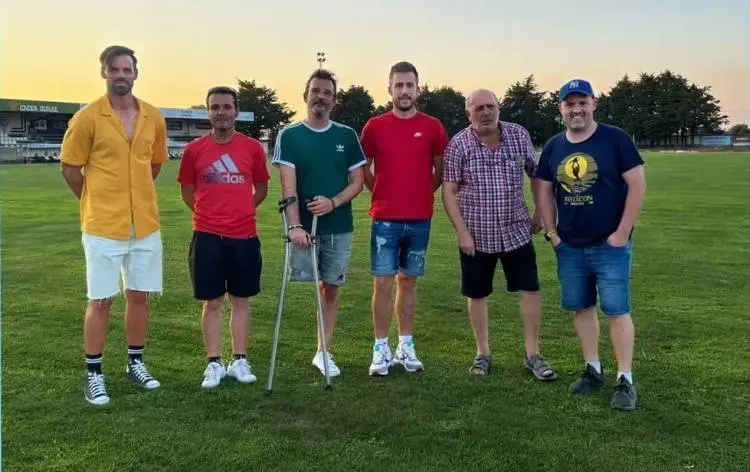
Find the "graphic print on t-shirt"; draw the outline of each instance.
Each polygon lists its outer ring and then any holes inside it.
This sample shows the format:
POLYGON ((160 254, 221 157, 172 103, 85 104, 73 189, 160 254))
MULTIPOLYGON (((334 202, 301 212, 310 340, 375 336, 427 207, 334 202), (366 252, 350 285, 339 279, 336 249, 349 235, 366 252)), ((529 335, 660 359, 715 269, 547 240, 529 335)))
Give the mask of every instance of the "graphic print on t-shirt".
POLYGON ((593 185, 595 185, 598 179, 598 168, 596 162, 590 155, 583 153, 573 153, 564 158, 559 165, 557 169, 556 176, 560 183, 560 187, 569 194, 563 197, 563 204, 572 206, 591 204, 595 202, 594 197, 589 191, 593 185))
POLYGON ((203 181, 208 184, 245 184, 245 178, 241 173, 231 157, 228 153, 224 153, 210 166, 205 169, 202 175, 203 181))

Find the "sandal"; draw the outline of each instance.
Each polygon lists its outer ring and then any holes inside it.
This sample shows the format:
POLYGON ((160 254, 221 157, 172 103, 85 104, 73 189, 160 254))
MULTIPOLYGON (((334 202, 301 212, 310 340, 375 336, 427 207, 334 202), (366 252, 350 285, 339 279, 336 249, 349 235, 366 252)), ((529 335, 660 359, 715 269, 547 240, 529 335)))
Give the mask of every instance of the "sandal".
POLYGON ((472 374, 479 375, 488 375, 491 367, 491 356, 481 355, 482 354, 475 356, 472 366, 468 369, 472 374))
POLYGON ((541 355, 537 354, 527 359, 525 363, 526 369, 534 375, 538 380, 547 381, 556 380, 558 377, 555 372, 541 355))

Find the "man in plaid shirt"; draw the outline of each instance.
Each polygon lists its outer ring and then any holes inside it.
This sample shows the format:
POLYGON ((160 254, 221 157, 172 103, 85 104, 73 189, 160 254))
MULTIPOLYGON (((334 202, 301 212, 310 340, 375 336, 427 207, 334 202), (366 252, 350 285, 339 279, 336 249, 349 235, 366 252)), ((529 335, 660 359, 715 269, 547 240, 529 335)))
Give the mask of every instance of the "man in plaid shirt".
POLYGON ((533 177, 537 164, 537 158, 528 132, 521 126, 499 120, 498 100, 490 90, 478 90, 468 95, 466 108, 471 124, 452 138, 444 154, 443 185, 443 204, 457 234, 462 276, 462 294, 468 298, 468 310, 477 346, 477 355, 469 371, 481 375, 488 375, 491 365, 488 331, 487 297, 493 292, 493 280, 498 260, 502 265, 509 292, 519 292, 526 354, 525 367, 541 381, 554 380, 558 376, 540 354, 538 338, 542 314, 535 250, 530 236, 540 230, 540 220, 536 214, 531 219, 524 197, 524 173, 530 178, 535 204, 538 196, 537 183, 533 177))

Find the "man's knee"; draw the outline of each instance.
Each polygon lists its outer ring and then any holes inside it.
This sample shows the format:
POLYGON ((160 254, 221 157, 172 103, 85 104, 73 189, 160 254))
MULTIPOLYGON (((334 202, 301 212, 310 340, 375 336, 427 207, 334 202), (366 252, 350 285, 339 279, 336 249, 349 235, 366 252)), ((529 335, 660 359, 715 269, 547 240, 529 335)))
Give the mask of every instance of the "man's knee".
POLYGON ((132 306, 135 305, 147 305, 148 301, 149 293, 147 292, 131 290, 126 290, 126 299, 128 304, 132 306))
POLYGON ((397 282, 399 290, 404 290, 408 291, 410 290, 414 290, 418 279, 414 276, 402 273, 399 273, 397 277, 397 282))
POLYGON ((376 276, 374 279, 374 288, 376 292, 390 292, 392 289, 394 277, 392 276, 376 276))
POLYGON ((224 302, 224 296, 222 296, 217 298, 209 300, 205 300, 203 304, 204 304, 204 313, 212 313, 221 312, 224 302))
POLYGON ((233 310, 248 310, 249 306, 249 297, 240 297, 230 296, 230 300, 233 310))
POLYGON ((112 303, 112 298, 103 298, 101 299, 94 299, 89 301, 88 305, 87 316, 104 317, 108 316, 111 309, 112 303))
POLYGON ((339 288, 338 286, 329 284, 322 282, 321 285, 321 297, 324 302, 331 303, 336 302, 338 298, 339 288))

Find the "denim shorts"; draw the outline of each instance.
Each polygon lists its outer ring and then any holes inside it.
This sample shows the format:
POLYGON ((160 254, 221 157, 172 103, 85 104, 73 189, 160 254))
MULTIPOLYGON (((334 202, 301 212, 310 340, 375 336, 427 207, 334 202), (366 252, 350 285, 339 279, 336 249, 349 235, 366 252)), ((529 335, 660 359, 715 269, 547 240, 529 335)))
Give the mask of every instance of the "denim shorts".
MULTIPOLYGON (((320 280, 329 285, 336 286, 344 285, 346 273, 350 262, 353 232, 335 234, 320 234, 316 236, 317 241, 316 252, 318 263, 318 271, 320 280)), ((291 270, 290 281, 314 281, 311 247, 299 247, 291 242, 290 247, 290 262, 291 270)))
POLYGON ((561 303, 563 310, 580 311, 596 305, 598 296, 601 309, 606 315, 613 316, 630 314, 630 285, 632 261, 632 240, 622 247, 615 247, 606 242, 601 244, 582 248, 574 247, 562 242, 555 248, 558 276, 561 287, 561 303))
POLYGON ((431 220, 399 221, 374 219, 372 223, 371 230, 371 271, 374 276, 392 276, 400 272, 415 277, 425 275, 426 257, 431 226, 431 220))

